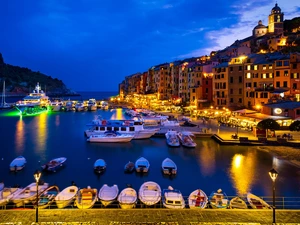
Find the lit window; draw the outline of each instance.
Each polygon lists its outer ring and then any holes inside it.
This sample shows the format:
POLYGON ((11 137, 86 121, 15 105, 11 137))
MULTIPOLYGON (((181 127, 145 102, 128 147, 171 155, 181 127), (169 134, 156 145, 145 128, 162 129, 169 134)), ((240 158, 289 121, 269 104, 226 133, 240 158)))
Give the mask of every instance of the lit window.
POLYGON ((264 72, 263 77, 263 79, 266 79, 266 74, 264 72))
POLYGON ((251 65, 247 65, 247 70, 251 70, 251 65))
POLYGON ((258 66, 256 65, 254 65, 254 70, 258 70, 258 66))
POLYGON ((251 77, 251 73, 247 73, 246 76, 247 79, 250 79, 251 77))

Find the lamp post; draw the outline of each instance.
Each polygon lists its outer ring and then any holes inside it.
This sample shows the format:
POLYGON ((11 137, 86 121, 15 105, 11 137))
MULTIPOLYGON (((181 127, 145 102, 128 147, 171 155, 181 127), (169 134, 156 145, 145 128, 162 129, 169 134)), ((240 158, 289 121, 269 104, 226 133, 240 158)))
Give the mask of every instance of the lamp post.
POLYGON ((270 178, 272 179, 273 183, 273 189, 272 187, 273 191, 273 224, 277 223, 276 222, 275 215, 275 207, 276 209, 275 202, 275 183, 277 176, 278 178, 278 173, 273 167, 269 172, 270 178))
POLYGON ((40 171, 36 171, 34 174, 34 176, 36 183, 36 224, 38 221, 38 184, 41 176, 41 172, 40 171))

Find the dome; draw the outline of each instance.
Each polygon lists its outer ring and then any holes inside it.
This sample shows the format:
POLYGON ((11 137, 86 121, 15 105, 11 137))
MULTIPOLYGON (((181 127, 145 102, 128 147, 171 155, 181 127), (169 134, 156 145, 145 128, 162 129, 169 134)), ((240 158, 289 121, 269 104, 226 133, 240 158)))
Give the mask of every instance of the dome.
POLYGON ((281 9, 278 5, 276 2, 275 7, 272 8, 271 13, 273 14, 276 13, 274 14, 281 13, 281 9))
POLYGON ((259 20, 258 25, 253 28, 255 29, 268 28, 264 25, 263 25, 261 20, 259 20))

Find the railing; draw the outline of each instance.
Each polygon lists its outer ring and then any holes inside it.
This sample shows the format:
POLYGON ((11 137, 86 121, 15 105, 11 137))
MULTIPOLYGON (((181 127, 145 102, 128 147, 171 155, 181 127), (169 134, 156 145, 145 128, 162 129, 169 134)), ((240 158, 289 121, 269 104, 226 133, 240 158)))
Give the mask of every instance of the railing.
MULTIPOLYGON (((276 209, 300 209, 300 197, 276 197, 275 199, 275 203, 276 209)), ((0 210, 21 209, 34 209, 35 205, 31 203, 32 204, 26 204, 20 207, 16 207, 14 204, 9 202, 8 204, 0 206, 0 210)), ((116 208, 114 209, 120 208, 118 201, 116 200, 107 206, 105 207, 99 200, 93 205, 92 209, 111 208, 116 208)), ((152 208, 156 208, 166 209, 163 205, 162 201, 161 201, 154 205, 150 206, 148 206, 144 204, 140 201, 138 200, 134 208, 138 208, 140 209, 145 208, 149 209, 152 208)), ((265 196, 260 198, 264 199, 263 200, 271 206, 273 205, 273 197, 271 196, 265 196)), ((53 203, 51 204, 44 209, 57 209, 55 202, 51 202, 53 203)), ((66 207, 66 208, 70 209, 71 208, 77 209, 78 208, 73 202, 70 206, 66 207)), ((189 208, 188 203, 188 196, 184 196, 187 210, 189 208)), ((242 198, 246 203, 248 207, 248 209, 251 209, 251 207, 244 196, 242 198)), ((206 208, 207 209, 212 209, 208 201, 206 208)), ((228 196, 229 200, 237 196, 228 196)))

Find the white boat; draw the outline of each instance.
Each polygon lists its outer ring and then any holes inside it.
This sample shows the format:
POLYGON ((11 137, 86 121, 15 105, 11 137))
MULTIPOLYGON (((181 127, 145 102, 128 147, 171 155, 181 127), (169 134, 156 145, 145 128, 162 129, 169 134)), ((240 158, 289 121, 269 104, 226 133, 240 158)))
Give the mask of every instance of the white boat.
POLYGON ((74 103, 74 102, 69 99, 65 104, 65 108, 64 106, 65 110, 66 111, 74 111, 75 110, 74 103))
POLYGON ((94 172, 99 174, 103 173, 106 169, 106 162, 102 159, 97 159, 94 164, 94 172))
POLYGON ((145 173, 149 171, 150 164, 148 160, 143 157, 140 157, 140 158, 136 160, 135 165, 136 172, 145 172, 145 173))
POLYGON ((140 120, 105 120, 97 118, 96 119, 92 121, 92 123, 86 125, 90 126, 90 128, 85 131, 85 135, 88 137, 92 135, 106 133, 104 132, 113 130, 118 132, 121 134, 130 134, 134 135, 133 139, 145 139, 149 138, 159 131, 159 128, 145 128, 144 126, 144 122, 140 120))
POLYGON ((178 137, 177 135, 177 131, 171 130, 167 131, 165 134, 166 140, 168 145, 172 147, 176 147, 180 146, 180 142, 178 137))
MULTIPOLYGON (((37 190, 36 184, 35 182, 28 185, 28 186, 15 192, 10 200, 11 201, 17 206, 15 207, 20 207, 24 205, 25 204, 31 203, 36 200, 37 190)), ((42 192, 49 187, 49 185, 48 183, 38 184, 38 193, 40 193, 42 192)))
POLYGON ((41 166, 43 170, 47 171, 56 172, 56 170, 63 166, 65 162, 68 159, 65 157, 58 157, 60 158, 56 158, 51 160, 45 164, 41 166))
POLYGON ((0 206, 3 206, 7 204, 17 191, 21 190, 20 188, 10 187, 4 187, 0 192, 0 206))
POLYGON ((86 107, 82 101, 78 101, 75 105, 75 111, 79 111, 77 112, 82 111, 84 111, 87 107, 87 105, 86 107))
POLYGON ((60 100, 53 100, 55 101, 51 101, 50 107, 51 111, 57 112, 62 110, 63 104, 64 103, 60 100))
POLYGON ((196 189, 189 195, 188 200, 189 208, 194 209, 202 209, 206 208, 208 202, 208 198, 205 192, 200 189, 196 189))
POLYGON ((88 102, 87 106, 89 111, 96 111, 97 109, 97 104, 96 99, 89 99, 88 102))
POLYGON ((117 199, 121 208, 124 209, 130 209, 135 207, 137 200, 137 193, 133 188, 129 187, 123 189, 119 195, 117 199))
POLYGON ((118 132, 112 131, 106 131, 105 133, 101 134, 94 134, 88 137, 87 140, 89 142, 109 143, 119 143, 130 142, 133 138, 134 136, 131 134, 122 134, 118 132))
POLYGON ((86 187, 88 188, 84 188, 80 189, 76 197, 75 201, 75 205, 80 209, 87 209, 92 208, 97 200, 97 189, 93 188, 93 189, 90 187, 86 187))
MULTIPOLYGON (((49 187, 40 193, 38 199, 38 208, 39 208, 43 209, 48 207, 55 201, 55 197, 57 196, 59 192, 59 188, 58 187, 54 185, 49 187)), ((36 202, 32 204, 36 205, 36 202)))
POLYGON ((138 193, 139 200, 146 205, 149 206, 157 204, 161 199, 161 190, 160 186, 157 183, 150 181, 143 183, 140 188, 138 193))
POLYGON ((259 197, 251 193, 247 193, 247 200, 252 208, 255 209, 271 209, 272 207, 262 199, 259 197))
POLYGON ((247 209, 248 207, 246 203, 242 198, 237 196, 238 197, 235 197, 230 200, 229 207, 231 209, 247 209))
POLYGON ((13 160, 10 164, 10 171, 18 171, 22 170, 25 166, 26 162, 26 160, 23 156, 19 156, 13 160))
POLYGON ((197 146, 197 145, 194 141, 192 137, 194 135, 190 132, 184 131, 180 132, 178 132, 178 137, 182 145, 186 147, 193 148, 197 146))
POLYGON ((185 208, 185 201, 182 194, 179 190, 175 189, 174 189, 170 186, 169 185, 168 189, 164 189, 163 192, 163 204, 166 208, 175 209, 181 209, 185 208))
POLYGON ((60 192, 58 194, 55 198, 55 202, 58 208, 64 208, 72 204, 76 197, 78 192, 78 187, 73 185, 68 187, 67 187, 60 192))
POLYGON ((114 184, 113 186, 109 186, 106 184, 104 184, 99 191, 98 196, 99 199, 104 206, 107 206, 116 200, 117 197, 119 192, 118 185, 114 184))
POLYGON ((167 158, 163 160, 162 165, 162 170, 163 174, 168 175, 176 175, 177 173, 177 164, 176 166, 175 162, 168 158, 167 158))
POLYGON ((228 197, 225 192, 224 192, 220 189, 219 188, 216 192, 212 192, 209 197, 210 206, 213 208, 218 209, 227 209, 229 205, 229 201, 228 197))
POLYGON ((5 81, 3 81, 3 89, 1 102, 0 107, 0 109, 8 109, 12 108, 12 105, 5 102, 5 81))
POLYGON ((32 93, 31 93, 22 100, 24 101, 20 101, 16 103, 16 107, 20 112, 20 114, 25 115, 30 115, 39 114, 43 112, 45 112, 50 108, 50 104, 49 97, 42 91, 40 85, 39 87, 39 83, 38 82, 35 88, 32 93))

